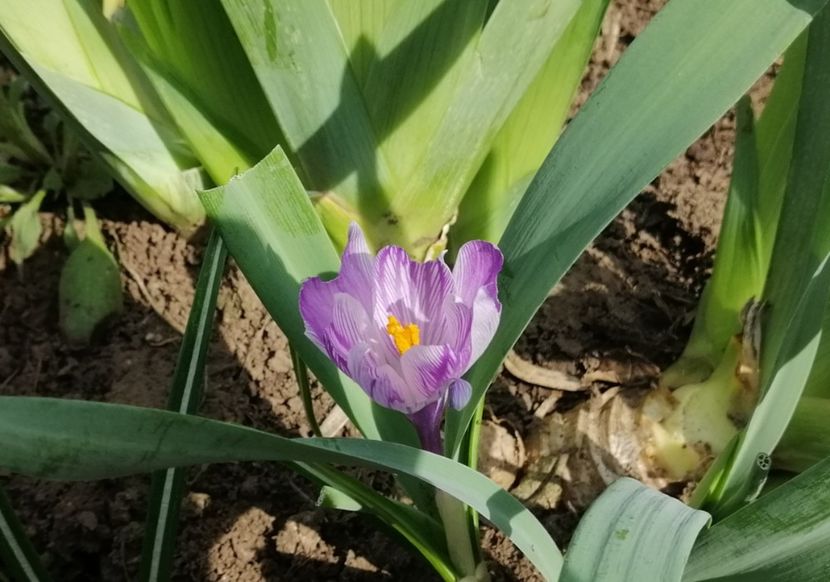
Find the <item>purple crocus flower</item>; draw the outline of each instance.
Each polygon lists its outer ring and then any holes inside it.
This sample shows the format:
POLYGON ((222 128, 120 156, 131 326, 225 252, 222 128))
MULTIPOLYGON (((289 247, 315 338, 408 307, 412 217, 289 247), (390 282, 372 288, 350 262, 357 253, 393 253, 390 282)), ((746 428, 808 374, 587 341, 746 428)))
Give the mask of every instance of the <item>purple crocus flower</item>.
POLYGON ((501 307, 497 294, 497 277, 502 267, 503 257, 497 247, 485 241, 471 241, 461 247, 452 271, 441 259, 419 263, 410 258, 402 248, 388 245, 372 256, 359 225, 351 223, 339 276, 327 282, 316 276, 304 281, 300 290, 299 305, 307 336, 345 373, 379 404, 405 413, 416 426, 423 448, 440 454, 442 450, 440 430, 444 409, 448 403, 456 409, 463 407, 470 398, 471 386, 460 377, 470 368, 491 341, 499 322, 501 307))

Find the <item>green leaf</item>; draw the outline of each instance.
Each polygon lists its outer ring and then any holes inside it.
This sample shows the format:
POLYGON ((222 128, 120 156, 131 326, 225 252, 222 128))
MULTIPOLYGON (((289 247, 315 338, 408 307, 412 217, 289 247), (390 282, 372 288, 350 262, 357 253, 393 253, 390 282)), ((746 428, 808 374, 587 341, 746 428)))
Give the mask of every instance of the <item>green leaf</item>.
POLYGON ((100 198, 112 191, 113 187, 112 179, 104 166, 96 159, 87 159, 75 160, 71 170, 72 178, 66 188, 66 194, 71 198, 88 201, 100 198))
POLYGON ((7 571, 17 580, 23 582, 46 582, 51 579, 48 575, 40 559, 38 554, 25 534, 23 527, 14 511, 4 490, 0 486, 0 557, 7 571))
POLYGON ((367 37, 355 45, 356 58, 365 60, 367 52, 370 58, 367 77, 361 88, 373 129, 381 144, 382 155, 389 165, 397 188, 389 197, 394 197, 400 188, 414 178, 421 158, 434 144, 435 134, 457 94, 461 80, 475 64, 473 60, 490 0, 424 0, 417 2, 399 2, 387 17, 385 26, 374 45, 367 37))
MULTIPOLYGON (((209 347, 218 293, 227 259, 227 251, 217 231, 212 231, 205 249, 190 313, 180 349, 168 402, 168 409, 184 414, 194 414, 202 401, 206 355, 209 347)), ((179 512, 185 488, 185 470, 180 468, 170 468, 153 474, 150 498, 146 521, 142 554, 140 579, 148 581, 168 580, 175 548, 175 539, 179 521, 179 512)))
POLYGON ((361 208, 367 216, 377 216, 385 206, 383 198, 392 181, 389 170, 377 150, 378 145, 358 86, 349 66, 348 56, 334 16, 326 0, 221 0, 284 134, 289 150, 301 163, 309 189, 320 191, 334 190, 352 206, 361 208))
POLYGON ((562 565, 562 557, 546 530, 521 503, 484 476, 447 458, 399 444, 358 439, 288 439, 237 425, 159 410, 100 403, 28 397, 0 397, 0 442, 9 443, 0 450, 0 466, 15 472, 54 479, 87 479, 108 478, 177 466, 236 461, 300 461, 306 463, 330 463, 361 466, 409 474, 443 490, 473 507, 510 537, 546 579, 556 580, 562 565))
POLYGON ((203 0, 196 3, 185 0, 134 0, 127 5, 138 23, 152 62, 143 62, 165 77, 213 123, 217 131, 224 135, 254 162, 262 157, 281 141, 281 134, 261 87, 219 0, 203 0))
POLYGON ((23 96, 24 80, 19 77, 12 81, 8 87, 0 87, 0 137, 4 138, 8 146, 13 146, 17 159, 33 164, 50 164, 53 160, 43 144, 32 131, 25 114, 23 96))
POLYGON ((807 34, 803 33, 785 53, 784 64, 776 79, 773 89, 760 117, 753 127, 746 106, 738 106, 738 131, 732 179, 718 242, 712 275, 703 292, 690 338, 679 360, 663 373, 661 380, 664 385, 671 387, 704 380, 718 364, 729 338, 740 329, 740 311, 751 298, 761 296, 771 256, 792 153, 796 119, 803 77, 807 34))
POLYGON ((652 489, 633 479, 621 478, 616 481, 593 503, 580 521, 569 546, 561 578, 561 582, 636 582, 650 580, 667 582, 679 581, 696 538, 711 518, 707 513, 690 508, 676 499, 652 489))
POLYGON ((489 17, 476 45, 474 58, 459 76, 457 89, 427 147, 411 174, 391 200, 391 215, 399 220, 396 224, 384 224, 388 234, 380 239, 397 241, 417 256, 424 255, 444 226, 450 222, 457 210, 462 198, 488 154, 494 139, 537 76, 581 4, 581 0, 517 0, 510 2, 499 2, 489 17))
POLYGON ((826 0, 734 0, 726 5, 718 0, 673 0, 633 43, 559 139, 522 200, 500 242, 506 260, 500 290, 504 308, 499 329, 491 345, 468 376, 475 389, 470 403, 461 413, 450 415, 448 449, 455 452, 474 410, 507 353, 550 290, 590 242, 658 172, 731 106, 810 22, 812 16, 826 4, 826 0))
POLYGON ((791 168, 763 298, 769 306, 769 316, 763 331, 760 367, 761 373, 760 402, 745 430, 738 435, 738 445, 727 472, 715 490, 711 490, 703 506, 719 517, 727 515, 756 496, 748 479, 759 453, 771 455, 791 419, 809 376, 821 336, 823 316, 830 292, 830 144, 824 137, 830 129, 830 109, 826 105, 830 98, 830 10, 824 10, 816 18, 809 30, 806 62, 794 142, 791 168))
POLYGON ((830 459, 825 459, 819 464, 761 497, 756 501, 733 514, 702 534, 695 545, 683 576, 684 582, 708 580, 758 582, 825 580, 830 569, 830 554, 826 551, 830 543, 830 489, 827 485, 830 480, 830 459))
POLYGON ((23 170, 0 159, 0 185, 8 185, 13 183, 20 179, 23 175, 23 170))
POLYGON ((197 165, 138 64, 128 53, 101 14, 100 4, 90 0, 58 2, 54 0, 8 0, 0 13, 0 48, 54 109, 70 122, 89 150, 102 159, 114 175, 135 198, 152 213, 184 232, 191 232, 203 219, 203 212, 194 193, 194 182, 182 172, 197 165))
MULTIPOLYGON (((786 431, 777 446, 773 455, 773 461, 776 468, 794 472, 804 471, 818 462, 830 456, 830 424, 828 420, 830 416, 830 399, 810 396, 802 396, 791 419, 786 431)), ((820 363, 817 357, 816 364, 820 363)))
POLYGON ((140 29, 139 35, 125 22, 120 28, 121 34, 145 69, 189 144, 216 183, 224 183, 235 174, 248 168, 284 140, 260 85, 219 0, 210 0, 196 3, 185 1, 139 0, 128 5, 140 29))
POLYGON ((38 212, 46 194, 46 190, 40 190, 27 201, 19 206, 6 227, 11 237, 9 248, 9 256, 15 263, 19 265, 34 253, 38 246, 42 228, 38 212))
POLYGON ((489 152, 461 203, 458 220, 450 232, 455 247, 474 239, 498 242, 517 205, 560 133, 589 58, 600 25, 608 5, 608 0, 584 0, 536 78, 527 90, 495 138, 489 152))
POLYGON ((106 246, 91 208, 86 205, 84 209, 85 219, 86 237, 73 249, 62 269, 59 285, 59 318, 61 330, 71 343, 85 344, 90 342, 96 332, 124 309, 119 266, 115 259, 106 246))
POLYGON ((0 203, 6 204, 13 203, 25 202, 29 197, 11 187, 0 183, 0 203))

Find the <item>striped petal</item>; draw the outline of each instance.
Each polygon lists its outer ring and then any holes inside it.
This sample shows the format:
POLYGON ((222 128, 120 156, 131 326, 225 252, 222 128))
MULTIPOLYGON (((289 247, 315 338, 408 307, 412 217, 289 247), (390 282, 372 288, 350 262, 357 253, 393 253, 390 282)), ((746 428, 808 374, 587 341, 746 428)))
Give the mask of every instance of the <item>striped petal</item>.
POLYGON ((411 259, 404 250, 399 247, 390 246, 382 249, 378 254, 375 264, 375 318, 377 323, 385 325, 388 316, 393 315, 403 324, 415 323, 421 328, 422 342, 430 341, 432 327, 442 319, 442 311, 446 298, 453 294, 452 273, 442 261, 417 262, 411 259))

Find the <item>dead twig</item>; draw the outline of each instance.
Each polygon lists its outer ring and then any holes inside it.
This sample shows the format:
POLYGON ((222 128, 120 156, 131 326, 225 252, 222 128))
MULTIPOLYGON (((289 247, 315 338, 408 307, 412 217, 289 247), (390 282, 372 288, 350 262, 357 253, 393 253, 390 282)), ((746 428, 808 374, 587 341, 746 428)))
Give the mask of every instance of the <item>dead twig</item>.
POLYGON ((524 360, 511 350, 504 361, 504 368, 513 376, 529 384, 561 391, 581 391, 587 389, 577 377, 560 371, 545 368, 524 360))

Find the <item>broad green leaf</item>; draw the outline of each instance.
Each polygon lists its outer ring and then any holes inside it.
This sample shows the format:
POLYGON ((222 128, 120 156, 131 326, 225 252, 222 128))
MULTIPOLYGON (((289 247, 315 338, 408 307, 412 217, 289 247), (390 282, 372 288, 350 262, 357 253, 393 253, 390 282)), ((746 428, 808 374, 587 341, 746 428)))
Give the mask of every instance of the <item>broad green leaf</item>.
POLYGON ((221 0, 285 136, 289 152, 299 160, 304 171, 303 176, 309 189, 323 192, 333 190, 351 206, 360 209, 365 217, 378 218, 385 207, 384 198, 391 184, 391 174, 377 149, 378 145, 359 87, 349 66, 348 55, 335 18, 326 0, 221 0))
POLYGON ((350 0, 327 0, 330 8, 336 20, 348 54, 352 71, 359 86, 364 87, 371 66, 378 56, 377 50, 390 15, 404 4, 412 5, 421 4, 397 0, 364 0, 357 2, 350 0))
MULTIPOLYGON (((217 231, 212 231, 205 249, 190 314, 182 341, 168 401, 168 409, 183 414, 195 414, 202 400, 206 357, 210 341, 218 293, 227 259, 227 251, 217 231)), ((168 580, 175 550, 175 541, 179 520, 179 512, 185 488, 185 470, 180 468, 169 468, 153 474, 149 506, 145 526, 140 578, 147 581, 168 580)))
POLYGON ((194 193, 193 181, 182 173, 197 164, 183 145, 177 130, 135 61, 127 52, 101 14, 100 6, 91 0, 7 0, 0 12, 0 48, 46 100, 72 124, 72 129, 80 135, 88 149, 101 158, 127 190, 153 214, 184 232, 191 232, 203 219, 203 212, 194 193))
POLYGON ((500 294, 504 304, 500 327, 490 347, 468 376, 474 387, 473 398, 463 412, 450 416, 448 449, 455 452, 474 410, 505 356, 548 293, 593 238, 668 163, 732 105, 795 38, 825 4, 827 0, 734 0, 726 4, 717 0, 672 0, 630 47, 558 140, 515 212, 499 245, 506 256, 500 294))
MULTIPOLYGON (((227 143, 224 147, 234 150, 249 163, 237 169, 242 171, 265 155, 282 140, 281 133, 260 85, 219 0, 208 0, 195 3, 185 0, 139 0, 128 3, 140 30, 140 38, 124 26, 121 32, 150 75, 166 105, 195 152, 212 174, 216 163, 206 161, 219 154, 210 150, 220 135, 227 143), (215 137, 207 145, 202 142, 205 135, 215 137)), ((225 172, 212 178, 218 183, 225 183, 233 173, 225 172)))
POLYGON ((120 273, 118 264, 104 242, 95 214, 89 205, 84 204, 84 213, 86 237, 73 249, 62 269, 59 285, 59 319, 61 330, 71 343, 86 344, 91 340, 95 332, 123 309, 123 302, 120 273))
POLYGON ((830 505, 830 460, 826 459, 819 464, 761 497, 753 503, 741 509, 703 533, 695 545, 683 576, 684 582, 715 580, 723 582, 772 582, 825 580, 830 572, 830 505))
POLYGON ((736 105, 737 129, 731 183, 717 245, 712 275, 707 282, 698 305, 695 321, 689 342, 679 360, 663 373, 661 380, 663 384, 672 388, 707 380, 723 358, 728 342, 741 328, 741 311, 750 299, 760 297, 763 289, 766 266, 762 256, 761 240, 765 234, 761 229, 759 213, 759 169, 755 127, 750 98, 746 96, 736 105))
MULTIPOLYGON (((371 57, 367 78, 362 88, 370 119, 398 189, 413 179, 420 160, 434 146, 435 133, 456 96, 461 80, 475 64, 473 59, 491 0, 422 0, 418 2, 399 2, 391 12, 376 45, 367 47, 368 38, 354 46, 358 59, 369 53, 371 57)), ((395 197, 397 190, 390 194, 395 197)))
POLYGON ((774 86, 756 124, 756 140, 758 149, 759 185, 758 215, 761 223, 759 243, 764 269, 768 269, 772 254, 791 162, 798 113, 803 81, 808 34, 806 30, 793 43, 784 54, 784 63, 776 78, 774 86))
POLYGON ((561 578, 562 582, 604 582, 679 581, 697 536, 710 520, 708 513, 690 508, 676 499, 648 487, 633 479, 621 478, 613 483, 590 507, 579 523, 568 549, 561 578))
POLYGON ((458 220, 450 232, 455 247, 474 239, 498 241, 527 187, 561 132, 563 125, 585 69, 600 25, 608 5, 608 0, 583 0, 582 4, 558 42, 541 70, 493 141, 492 146, 460 206, 458 220))
POLYGON ((769 306, 769 316, 763 331, 760 367, 760 402, 746 428, 738 437, 738 445, 725 476, 703 505, 718 517, 725 516, 755 496, 748 479, 759 453, 771 455, 791 419, 809 376, 821 336, 823 316, 830 292, 830 143, 824 137, 830 130, 830 109, 826 105, 830 98, 830 10, 823 10, 809 28, 806 60, 793 149, 791 168, 763 298, 769 306))
POLYGON ((380 226, 387 232, 380 239, 397 241, 417 256, 423 256, 445 225, 451 222, 465 193, 485 159, 494 140, 516 106, 534 81, 581 4, 581 0, 516 0, 511 2, 499 2, 489 17, 477 43, 472 61, 459 76, 457 89, 429 144, 410 176, 392 198, 390 212, 394 220, 380 226))
MULTIPOLYGON (((783 436, 777 446, 773 455, 773 460, 775 467, 794 472, 804 471, 821 460, 830 457, 830 399, 821 397, 803 396, 800 400, 783 436)), ((823 341, 826 335, 822 335, 823 341)))
MULTIPOLYGON (((760 298, 768 268, 783 200, 795 133, 795 123, 803 77, 807 34, 803 33, 785 53, 784 64, 777 77, 773 89, 760 117, 754 127, 750 128, 748 121, 742 124, 751 131, 738 133, 731 185, 720 233, 712 276, 704 289, 689 342, 679 360, 664 372, 661 380, 664 385, 671 387, 703 380, 718 364, 729 339, 740 327, 739 315, 742 308, 752 297, 760 298), (748 149, 750 143, 757 153, 748 149)), ((743 107, 738 106, 739 124, 743 107)))
POLYGON ((6 230, 9 231, 11 240, 9 246, 9 256, 16 264, 20 265, 36 251, 42 231, 42 227, 38 213, 46 194, 46 190, 40 190, 32 196, 29 200, 18 207, 6 226, 6 230))
POLYGON ((823 398, 830 398, 830 309, 825 308, 824 318, 822 324, 822 335, 813 367, 811 370, 807 385, 804 390, 804 396, 815 396, 823 398))
POLYGON ((108 478, 178 466, 237 461, 294 461, 361 466, 408 474, 431 484, 473 507, 507 535, 548 580, 557 580, 562 564, 562 557, 546 530, 520 502, 487 478, 473 470, 444 457, 395 443, 355 439, 288 439, 238 425, 159 410, 100 403, 28 397, 0 397, 0 442, 9 443, 0 450, 0 467, 23 474, 54 479, 89 479, 108 478))

